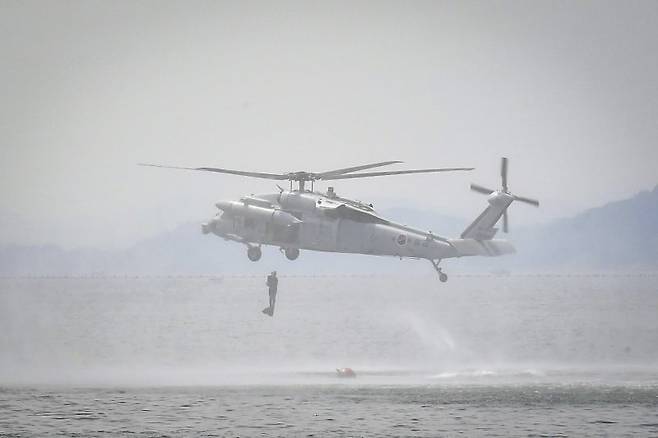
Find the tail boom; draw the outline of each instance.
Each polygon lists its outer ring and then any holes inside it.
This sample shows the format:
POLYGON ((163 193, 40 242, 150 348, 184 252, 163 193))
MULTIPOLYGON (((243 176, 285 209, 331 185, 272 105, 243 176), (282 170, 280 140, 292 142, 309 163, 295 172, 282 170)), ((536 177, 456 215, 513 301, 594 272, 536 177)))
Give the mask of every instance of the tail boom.
POLYGON ((469 238, 465 239, 449 239, 448 242, 456 250, 456 257, 475 256, 487 256, 492 257, 515 253, 516 251, 513 245, 509 241, 497 239, 491 240, 480 240, 469 238))

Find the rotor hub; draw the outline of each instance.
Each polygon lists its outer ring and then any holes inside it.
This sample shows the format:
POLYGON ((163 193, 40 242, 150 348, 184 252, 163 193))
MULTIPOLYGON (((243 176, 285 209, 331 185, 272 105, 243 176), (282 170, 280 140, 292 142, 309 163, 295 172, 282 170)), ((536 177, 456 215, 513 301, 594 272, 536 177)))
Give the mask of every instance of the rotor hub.
POLYGON ((317 179, 317 175, 314 173, 309 172, 305 171, 298 171, 296 172, 291 172, 287 174, 287 177, 289 181, 313 181, 317 179))

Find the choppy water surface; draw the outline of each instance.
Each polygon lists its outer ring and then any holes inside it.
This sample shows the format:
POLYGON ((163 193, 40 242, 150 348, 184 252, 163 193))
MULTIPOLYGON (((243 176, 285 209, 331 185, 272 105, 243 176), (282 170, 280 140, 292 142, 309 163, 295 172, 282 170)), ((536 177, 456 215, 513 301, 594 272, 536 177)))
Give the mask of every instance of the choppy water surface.
POLYGON ((183 435, 232 436, 322 436, 327 434, 377 436, 495 435, 504 436, 658 435, 658 289, 653 278, 454 278, 447 284, 439 284, 435 278, 282 278, 274 319, 260 313, 267 301, 263 279, 158 279, 0 280, 0 436, 63 435, 99 436, 131 433, 144 436, 183 435), (332 371, 345 365, 356 369, 357 379, 339 380, 332 371))
POLYGON ((110 434, 136 434, 140 436, 325 436, 332 433, 344 436, 400 436, 481 435, 516 436, 651 435, 658 435, 658 390, 645 388, 578 386, 511 386, 507 385, 461 386, 363 386, 362 385, 248 386, 141 389, 92 388, 78 389, 46 388, 10 388, 0 392, 3 414, 0 426, 17 435, 62 433, 68 435, 98 436, 110 434))

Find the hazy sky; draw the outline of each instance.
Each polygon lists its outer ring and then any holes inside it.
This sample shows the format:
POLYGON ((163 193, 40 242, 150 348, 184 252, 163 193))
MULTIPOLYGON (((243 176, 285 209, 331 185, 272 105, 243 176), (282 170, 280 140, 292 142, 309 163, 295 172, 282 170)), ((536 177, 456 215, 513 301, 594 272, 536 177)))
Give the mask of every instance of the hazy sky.
POLYGON ((0 242, 120 246, 188 220, 202 221, 214 214, 215 200, 274 190, 272 182, 227 176, 136 167, 142 161, 191 166, 209 165, 262 171, 323 170, 373 161, 399 159, 409 167, 476 166, 474 173, 394 177, 334 183, 338 193, 375 202, 380 210, 403 203, 461 217, 473 217, 484 207, 484 197, 468 192, 469 181, 498 186, 498 157, 510 156, 510 188, 518 194, 540 198, 543 207, 514 206, 512 224, 536 222, 570 214, 656 186, 658 177, 658 2, 323 2, 176 2, 0 1, 0 84, 0 242))

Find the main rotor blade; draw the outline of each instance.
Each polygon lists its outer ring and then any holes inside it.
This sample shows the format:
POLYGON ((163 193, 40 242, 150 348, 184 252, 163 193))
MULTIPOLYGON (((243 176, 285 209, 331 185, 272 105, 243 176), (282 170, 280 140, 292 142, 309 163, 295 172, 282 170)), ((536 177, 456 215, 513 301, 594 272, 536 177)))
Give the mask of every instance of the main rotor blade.
POLYGON ((418 169, 414 170, 392 171, 373 172, 356 174, 338 175, 331 175, 317 179, 328 180, 335 180, 344 179, 361 178, 381 176, 396 175, 408 174, 423 173, 429 173, 453 171, 469 171, 474 169, 472 168, 438 168, 434 169, 418 169))
POLYGON ((325 176, 339 175, 367 169, 389 165, 394 164, 402 163, 402 161, 388 161, 363 165, 345 168, 327 171, 321 173, 315 174, 324 179, 325 176))
POLYGON ((471 190, 488 195, 495 192, 496 191, 485 187, 474 184, 471 184, 470 186, 471 190))
POLYGON ((506 233, 508 233, 508 213, 506 209, 503 214, 503 231, 506 233))
POLYGON ((501 162, 501 176, 503 191, 507 192, 508 190, 507 180, 508 164, 508 160, 506 157, 502 157, 501 162))
POLYGON ((514 200, 522 202, 533 205, 537 207, 539 206, 539 201, 531 198, 528 198, 514 195, 514 200))
POLYGON ((218 168, 206 167, 194 168, 186 167, 170 166, 146 163, 138 163, 138 165, 143 166, 163 168, 184 170, 205 171, 237 175, 264 179, 279 180, 287 180, 289 175, 257 172, 253 172, 234 170, 218 168))

